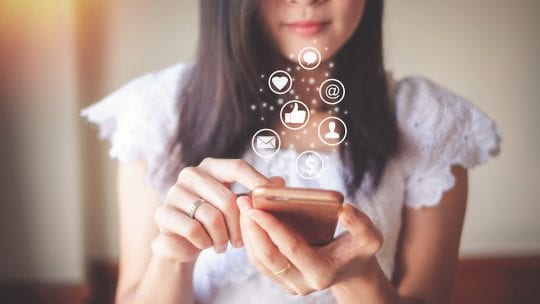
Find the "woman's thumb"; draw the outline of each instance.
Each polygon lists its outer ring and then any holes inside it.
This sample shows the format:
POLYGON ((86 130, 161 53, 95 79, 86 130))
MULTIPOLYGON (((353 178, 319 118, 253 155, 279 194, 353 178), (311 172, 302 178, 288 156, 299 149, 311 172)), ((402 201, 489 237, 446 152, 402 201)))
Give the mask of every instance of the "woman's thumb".
POLYGON ((370 220, 367 216, 359 210, 350 205, 352 204, 344 203, 340 210, 339 216, 339 220, 346 230, 353 235, 361 234, 369 228, 370 220))

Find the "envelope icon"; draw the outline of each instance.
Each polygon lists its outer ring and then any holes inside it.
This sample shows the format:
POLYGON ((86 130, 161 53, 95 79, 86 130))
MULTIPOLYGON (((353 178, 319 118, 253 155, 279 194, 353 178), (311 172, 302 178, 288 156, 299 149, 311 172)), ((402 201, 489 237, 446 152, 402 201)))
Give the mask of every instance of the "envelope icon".
POLYGON ((257 150, 258 149, 276 149, 276 137, 274 136, 257 136, 256 141, 257 150))

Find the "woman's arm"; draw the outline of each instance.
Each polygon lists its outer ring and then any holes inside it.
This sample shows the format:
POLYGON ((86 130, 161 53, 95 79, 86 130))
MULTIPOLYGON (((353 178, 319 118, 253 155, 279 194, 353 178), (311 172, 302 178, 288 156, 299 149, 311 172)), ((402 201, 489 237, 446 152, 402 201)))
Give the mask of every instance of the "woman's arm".
POLYGON ((459 166, 453 166, 452 171, 456 179, 455 186, 444 194, 440 204, 435 207, 423 208, 418 210, 407 208, 404 213, 404 221, 396 266, 395 287, 385 278, 375 258, 370 262, 364 275, 348 282, 331 287, 338 303, 358 303, 358 299, 362 299, 367 303, 448 303, 450 300, 457 261, 461 234, 466 207, 468 184, 467 170, 459 166))
POLYGON ((193 263, 182 263, 153 255, 151 249, 151 243, 159 233, 153 217, 156 209, 160 204, 159 195, 148 187, 146 182, 147 168, 144 162, 130 164, 120 164, 118 171, 119 230, 120 234, 120 254, 119 277, 116 295, 116 303, 193 303, 192 278, 193 263))

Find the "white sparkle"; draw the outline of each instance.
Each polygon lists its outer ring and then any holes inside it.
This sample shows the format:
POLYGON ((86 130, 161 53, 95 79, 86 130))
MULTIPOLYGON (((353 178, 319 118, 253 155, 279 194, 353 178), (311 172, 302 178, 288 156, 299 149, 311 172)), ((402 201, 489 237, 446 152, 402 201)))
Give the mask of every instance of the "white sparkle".
POLYGON ((344 114, 348 114, 348 111, 346 110, 345 109, 344 114))
POLYGON ((308 80, 310 84, 314 84, 315 82, 314 78, 311 78, 308 80))
POLYGON ((260 118, 262 122, 263 121, 266 119, 263 117, 260 118))
POLYGON ((312 142, 310 145, 311 148, 314 148, 315 146, 314 142, 313 144, 312 142))
POLYGON ((262 104, 263 107, 266 107, 267 105, 266 101, 265 103, 264 101, 262 104))
POLYGON ((261 92, 263 92, 263 89, 261 88, 258 90, 261 92))
POLYGON ((310 91, 310 88, 306 88, 306 91, 310 91))
POLYGON ((324 51, 328 51, 328 47, 323 48, 326 50, 324 51))
POLYGON ((251 109, 254 110, 256 109, 256 106, 255 105, 251 105, 251 109))
POLYGON ((298 66, 297 65, 296 70, 300 70, 300 67, 298 66))
POLYGON ((288 66, 287 71, 290 72, 291 70, 290 66, 289 68, 288 66))
POLYGON ((339 107, 335 107, 334 111, 337 112, 339 112, 339 107))
POLYGON ((326 72, 325 75, 327 77, 329 77, 329 73, 326 72))
POLYGON ((263 74, 261 74, 261 78, 264 78, 266 76, 263 74))
POLYGON ((334 63, 332 62, 330 62, 329 65, 330 68, 333 68, 334 67, 334 63))
POLYGON ((270 106, 269 108, 272 112, 274 110, 274 106, 270 106))

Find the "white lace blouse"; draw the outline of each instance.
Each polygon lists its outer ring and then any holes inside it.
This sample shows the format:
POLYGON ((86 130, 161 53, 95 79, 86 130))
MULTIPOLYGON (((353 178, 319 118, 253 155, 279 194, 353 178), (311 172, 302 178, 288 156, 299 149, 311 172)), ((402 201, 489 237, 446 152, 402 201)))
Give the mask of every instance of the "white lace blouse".
MULTIPOLYGON (((459 164, 469 169, 498 154, 500 149, 501 133, 494 121, 468 101, 437 85, 424 78, 410 77, 390 84, 395 102, 399 128, 403 138, 402 154, 388 164, 378 191, 370 196, 364 195, 366 182, 357 190, 357 200, 346 199, 371 217, 384 236, 384 245, 376 257, 385 275, 391 280, 394 269, 394 260, 401 223, 402 207, 416 208, 434 206, 440 201, 443 192, 453 187, 454 179, 450 171, 451 164, 459 164)), ((124 162, 142 160, 146 161, 150 169, 148 184, 163 196, 171 185, 167 184, 163 171, 158 165, 167 145, 177 128, 177 99, 181 81, 189 65, 179 64, 172 67, 137 78, 102 100, 82 110, 82 115, 100 127, 100 138, 107 138, 111 141, 110 156, 124 162)), ((249 262, 244 248, 237 249, 230 246, 225 254, 217 254, 211 249, 203 250, 196 263, 194 274, 194 285, 197 303, 336 303, 330 290, 319 291, 307 296, 290 296, 257 271, 249 262)), ((280 150, 270 161, 256 156, 251 150, 247 150, 243 158, 266 176, 280 175, 284 177, 289 186, 331 189, 346 193, 342 175, 342 163, 337 153, 322 154, 325 159, 324 171, 316 179, 308 180, 299 177, 293 164, 298 153, 293 149, 280 150)), ((339 226, 335 234, 342 232, 343 228, 339 226)))

